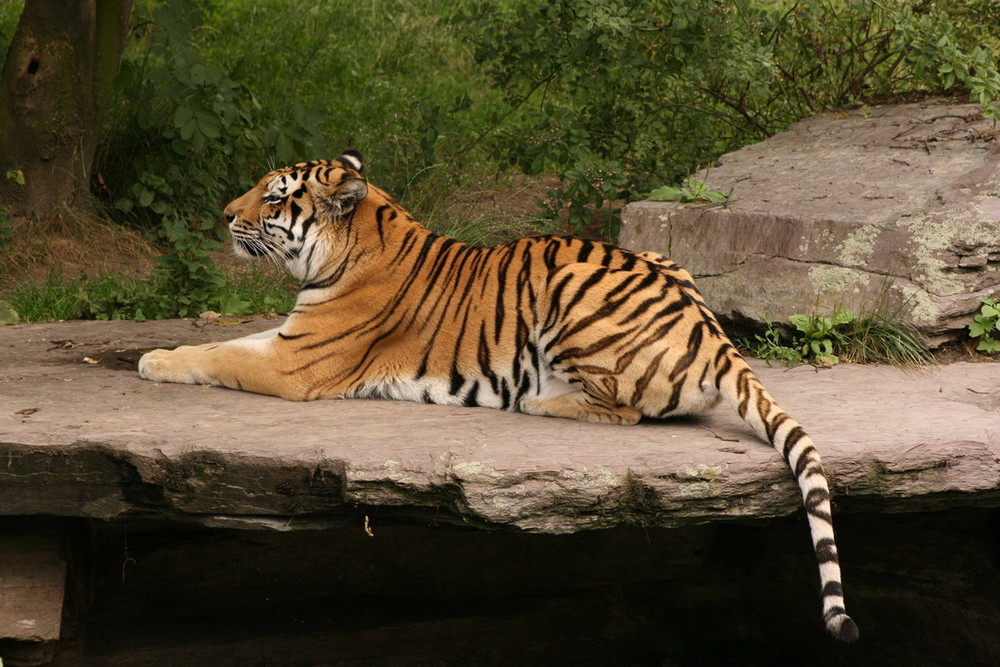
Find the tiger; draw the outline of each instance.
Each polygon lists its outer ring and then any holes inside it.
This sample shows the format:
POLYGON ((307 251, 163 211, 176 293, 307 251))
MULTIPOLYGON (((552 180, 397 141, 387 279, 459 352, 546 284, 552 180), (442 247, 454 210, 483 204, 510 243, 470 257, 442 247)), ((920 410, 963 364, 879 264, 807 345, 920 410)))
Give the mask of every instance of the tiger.
POLYGON ((536 415, 630 425, 642 419, 701 413, 726 398, 751 430, 777 450, 793 473, 801 491, 821 580, 822 618, 828 633, 848 643, 860 636, 856 623, 846 613, 832 520, 829 484, 816 448, 802 427, 781 409, 723 331, 686 269, 655 253, 636 253, 607 243, 554 235, 523 238, 493 247, 471 245, 433 232, 416 221, 392 196, 365 180, 363 155, 352 148, 333 160, 315 160, 272 171, 224 209, 236 254, 246 258, 268 257, 283 263, 301 284, 294 307, 282 325, 274 330, 222 342, 149 351, 139 359, 139 376, 150 381, 214 385, 301 401, 334 398, 386 398, 448 405, 481 406, 536 415))

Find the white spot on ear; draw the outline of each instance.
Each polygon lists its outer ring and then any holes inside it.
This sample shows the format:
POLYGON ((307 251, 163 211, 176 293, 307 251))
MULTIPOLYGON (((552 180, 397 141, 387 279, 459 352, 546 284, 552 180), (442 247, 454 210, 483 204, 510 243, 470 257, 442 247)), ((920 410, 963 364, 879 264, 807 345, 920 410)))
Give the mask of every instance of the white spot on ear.
POLYGON ((361 160, 357 157, 353 155, 345 153, 337 159, 356 171, 360 172, 363 166, 361 160))

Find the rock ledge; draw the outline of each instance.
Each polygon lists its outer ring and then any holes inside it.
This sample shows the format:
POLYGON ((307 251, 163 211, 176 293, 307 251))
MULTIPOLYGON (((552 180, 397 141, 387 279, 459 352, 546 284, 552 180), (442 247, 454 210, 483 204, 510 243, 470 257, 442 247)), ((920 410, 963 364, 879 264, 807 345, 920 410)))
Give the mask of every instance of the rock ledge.
MULTIPOLYGON (((48 515, 97 518, 159 516, 210 525, 285 530, 360 522, 366 517, 390 516, 555 534, 626 525, 667 527, 728 519, 780 516, 800 511, 800 499, 790 473, 771 449, 753 437, 731 410, 721 407, 701 420, 646 423, 633 427, 585 424, 480 409, 359 400, 298 404, 223 389, 144 382, 132 370, 138 350, 231 337, 274 326, 262 320, 231 327, 196 327, 190 322, 75 322, 0 328, 0 488, 0 515, 48 515)), ((824 457, 840 511, 902 511, 1000 503, 1000 393, 994 364, 962 363, 910 373, 893 368, 845 365, 825 370, 756 366, 777 400, 808 429, 824 457)))

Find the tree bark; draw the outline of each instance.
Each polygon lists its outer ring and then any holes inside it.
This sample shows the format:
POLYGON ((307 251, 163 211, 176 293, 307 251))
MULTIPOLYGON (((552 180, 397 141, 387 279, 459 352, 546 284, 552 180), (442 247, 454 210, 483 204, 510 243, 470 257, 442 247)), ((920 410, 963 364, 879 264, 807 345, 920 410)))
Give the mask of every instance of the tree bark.
POLYGON ((0 85, 0 203, 13 216, 53 217, 71 209, 89 209, 90 171, 106 106, 128 34, 132 0, 27 0, 4 63, 0 85), (5 175, 7 171, 20 169, 26 183, 19 185, 5 175))

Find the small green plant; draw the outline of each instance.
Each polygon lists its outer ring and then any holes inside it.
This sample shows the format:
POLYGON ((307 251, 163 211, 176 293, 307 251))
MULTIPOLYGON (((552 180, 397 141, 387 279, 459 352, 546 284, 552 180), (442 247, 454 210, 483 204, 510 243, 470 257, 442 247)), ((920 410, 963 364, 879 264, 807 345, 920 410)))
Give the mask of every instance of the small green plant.
POLYGON ((769 319, 765 317, 766 328, 763 334, 754 334, 754 340, 744 339, 737 341, 740 347, 748 350, 756 357, 768 361, 777 360, 788 366, 798 365, 804 361, 800 350, 786 343, 780 331, 769 319))
POLYGON ((834 350, 844 349, 846 340, 844 334, 839 328, 854 321, 856 317, 856 312, 846 309, 838 309, 830 316, 796 314, 789 317, 789 321, 802 335, 796 340, 796 344, 804 359, 810 359, 818 365, 826 366, 837 365, 840 361, 834 350))
POLYGON ((765 319, 767 327, 763 335, 756 335, 754 341, 742 340, 741 345, 750 351, 753 355, 766 360, 779 360, 789 366, 807 362, 820 366, 831 366, 840 363, 839 351, 846 348, 847 339, 842 328, 855 320, 856 315, 852 310, 838 309, 829 317, 813 314, 809 315, 801 314, 790 315, 789 320, 798 333, 790 342, 786 342, 779 331, 770 320, 765 319))
POLYGON ((657 201, 678 201, 686 203, 723 203, 727 201, 730 195, 722 191, 710 189, 704 181, 689 176, 680 186, 662 186, 650 192, 648 198, 657 201))
POLYGON ((153 259, 156 266, 154 273, 157 294, 163 304, 157 317, 188 317, 195 316, 204 311, 220 308, 225 286, 225 280, 217 266, 211 260, 208 253, 221 247, 219 243, 210 236, 214 223, 210 220, 203 222, 192 222, 190 226, 178 218, 167 218, 164 223, 163 231, 174 251, 153 259))
POLYGON ((1000 303, 997 299, 983 299, 978 313, 973 316, 973 322, 968 325, 970 337, 979 339, 976 350, 989 354, 1000 352, 1000 303))

